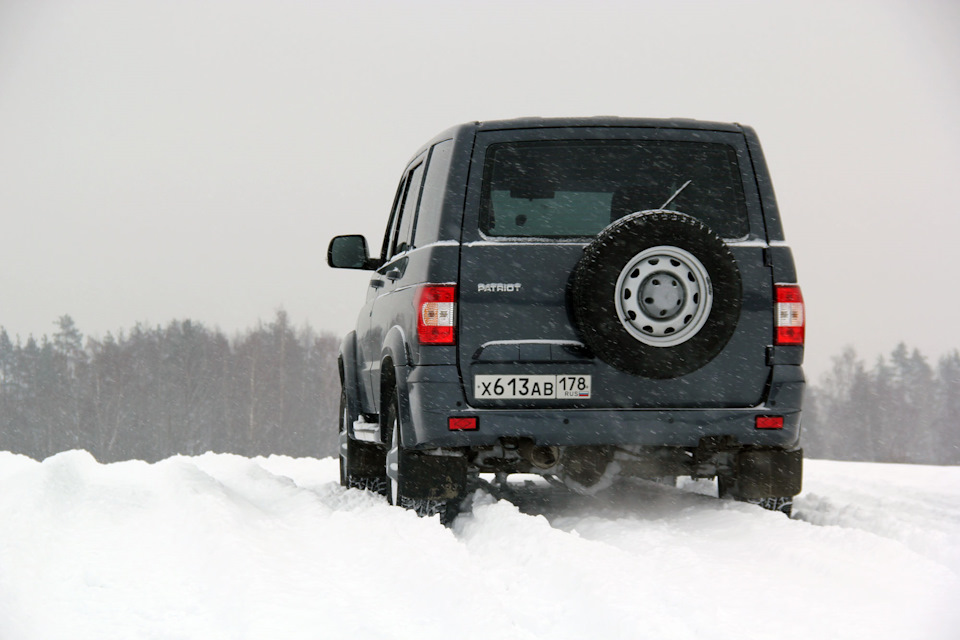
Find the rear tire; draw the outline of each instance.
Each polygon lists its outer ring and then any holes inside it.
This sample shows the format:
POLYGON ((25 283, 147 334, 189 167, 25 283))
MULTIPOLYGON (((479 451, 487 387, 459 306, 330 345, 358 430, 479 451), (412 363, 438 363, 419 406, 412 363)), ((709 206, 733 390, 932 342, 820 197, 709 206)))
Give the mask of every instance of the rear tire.
MULTIPOLYGON (((458 514, 462 495, 444 499, 414 497, 413 477, 419 471, 418 467, 422 464, 420 456, 415 453, 404 449, 401 437, 396 400, 394 399, 390 404, 387 415, 388 432, 391 434, 390 441, 385 457, 386 494, 390 504, 412 510, 422 517, 440 516, 441 524, 448 525, 458 514)), ((460 484, 465 484, 465 475, 460 484)))
POLYGON ((718 497, 722 499, 729 498, 745 503, 757 505, 766 510, 783 512, 788 518, 792 516, 793 496, 787 496, 770 497, 758 498, 746 498, 741 496, 739 492, 736 480, 726 476, 717 476, 718 488, 718 497))

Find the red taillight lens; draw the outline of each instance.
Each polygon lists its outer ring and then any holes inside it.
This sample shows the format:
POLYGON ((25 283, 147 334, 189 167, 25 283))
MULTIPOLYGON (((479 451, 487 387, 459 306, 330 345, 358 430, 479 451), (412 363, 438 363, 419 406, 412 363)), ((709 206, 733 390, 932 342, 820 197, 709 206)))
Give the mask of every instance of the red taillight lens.
POLYGON ((775 285, 775 328, 776 332, 775 345, 803 345, 805 337, 805 311, 803 299, 800 287, 796 285, 775 285))
POLYGON ((421 288, 417 301, 418 319, 417 325, 419 342, 423 344, 440 345, 456 345, 455 327, 456 301, 456 286, 445 286, 429 285, 421 288))
POLYGON ((756 429, 782 429, 784 424, 784 418, 781 416, 756 416, 756 429))
POLYGON ((450 417, 448 420, 448 430, 478 430, 478 421, 477 417, 450 417))

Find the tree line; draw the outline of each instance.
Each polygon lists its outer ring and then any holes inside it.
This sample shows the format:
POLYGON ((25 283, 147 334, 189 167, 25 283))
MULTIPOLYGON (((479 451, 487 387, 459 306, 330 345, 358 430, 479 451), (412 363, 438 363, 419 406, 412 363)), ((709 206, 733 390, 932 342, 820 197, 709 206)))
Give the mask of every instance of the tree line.
POLYGON ((339 338, 307 328, 295 330, 282 310, 273 321, 230 339, 221 332, 189 320, 170 322, 166 327, 137 325, 127 333, 85 340, 69 315, 59 318, 55 335, 14 343, 0 327, 0 450, 19 452, 39 460, 68 449, 86 449, 102 462, 132 459, 155 461, 175 454, 196 455, 207 451, 228 452, 249 456, 277 453, 298 456, 327 456, 336 454, 339 377, 336 364, 339 338))
MULTIPOLYGON (((155 327, 136 325, 132 330, 100 339, 84 338, 69 315, 58 319, 54 336, 13 342, 0 327, 0 448, 41 459, 60 451, 85 448, 102 462, 132 459, 154 461, 176 454, 194 455, 210 451, 235 453, 248 456, 276 454, 323 457, 336 455, 339 377, 336 363, 339 337, 308 328, 294 329, 283 310, 272 321, 229 339, 221 332, 186 319, 155 327)), ((804 409, 802 442, 808 458, 960 465, 960 353, 953 351, 931 366, 921 353, 902 344, 869 368, 851 347, 835 358, 831 370, 818 383, 808 385, 804 409)))
POLYGON ((802 439, 806 457, 860 461, 938 464, 960 464, 960 354, 956 350, 941 357, 933 367, 920 352, 901 343, 886 357, 881 357, 869 368, 851 347, 833 359, 833 366, 818 384, 808 386, 804 407, 802 439))

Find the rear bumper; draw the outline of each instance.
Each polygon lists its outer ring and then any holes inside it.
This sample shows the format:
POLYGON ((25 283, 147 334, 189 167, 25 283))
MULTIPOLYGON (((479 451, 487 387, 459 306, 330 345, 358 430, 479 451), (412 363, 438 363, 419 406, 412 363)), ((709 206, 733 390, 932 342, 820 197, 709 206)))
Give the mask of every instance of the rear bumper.
POLYGON ((702 438, 728 436, 743 446, 794 448, 799 444, 802 398, 805 383, 801 366, 780 365, 771 367, 771 375, 764 401, 757 406, 742 408, 674 409, 481 409, 470 407, 463 393, 456 366, 397 367, 397 376, 401 389, 400 400, 401 423, 404 444, 410 448, 467 447, 495 445, 504 437, 532 438, 537 445, 598 445, 609 444, 682 447, 697 447, 702 438), (479 427, 474 431, 449 431, 448 418, 477 416, 479 427), (757 429, 756 416, 783 416, 783 429, 757 429))

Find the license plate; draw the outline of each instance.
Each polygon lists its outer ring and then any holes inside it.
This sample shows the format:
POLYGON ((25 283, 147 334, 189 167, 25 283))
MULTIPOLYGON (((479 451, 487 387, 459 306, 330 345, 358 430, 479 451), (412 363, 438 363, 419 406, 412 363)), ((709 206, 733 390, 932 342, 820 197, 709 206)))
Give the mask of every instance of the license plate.
POLYGON ((585 399, 591 397, 591 375, 475 375, 474 396, 479 399, 585 399))

